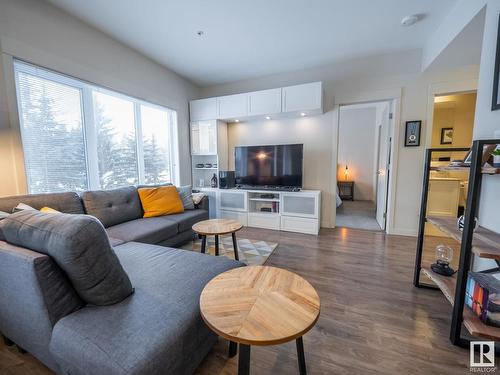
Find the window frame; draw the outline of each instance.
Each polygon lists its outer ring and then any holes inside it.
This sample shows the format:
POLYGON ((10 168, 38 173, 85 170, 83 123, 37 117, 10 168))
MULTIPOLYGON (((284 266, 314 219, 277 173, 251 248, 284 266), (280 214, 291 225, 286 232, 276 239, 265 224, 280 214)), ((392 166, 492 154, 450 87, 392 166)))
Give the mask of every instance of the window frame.
MULTIPOLYGON (((95 118, 93 98, 93 92, 98 92, 132 102, 134 115, 135 143, 137 162, 137 170, 138 184, 144 184, 145 172, 141 115, 141 106, 152 107, 167 113, 167 129, 169 142, 168 153, 169 159, 170 183, 177 185, 179 181, 179 155, 178 118, 176 110, 125 94, 57 72, 15 58, 13 65, 17 104, 23 154, 25 156, 24 131, 24 122, 22 113, 18 74, 20 72, 68 86, 79 90, 83 138, 86 157, 87 190, 101 190, 99 179, 97 144, 97 130, 95 126, 95 118)), ((27 191, 31 194, 29 172, 26 159, 24 156, 24 165, 27 191)))

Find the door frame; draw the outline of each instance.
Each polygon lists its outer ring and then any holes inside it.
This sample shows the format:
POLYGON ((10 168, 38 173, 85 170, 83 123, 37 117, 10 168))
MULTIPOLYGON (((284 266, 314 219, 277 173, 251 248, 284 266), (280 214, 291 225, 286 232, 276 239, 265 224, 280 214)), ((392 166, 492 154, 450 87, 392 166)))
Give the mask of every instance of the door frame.
POLYGON ((400 131, 400 125, 401 104, 402 88, 382 90, 360 93, 345 93, 335 98, 335 104, 333 110, 332 160, 331 183, 330 181, 332 196, 331 202, 332 206, 331 215, 331 221, 333 229, 336 223, 336 213, 337 209, 336 205, 337 175, 339 134, 340 116, 340 107, 344 105, 360 104, 364 103, 373 102, 389 101, 392 102, 393 115, 392 124, 390 131, 391 145, 390 147, 391 161, 388 186, 387 203, 386 227, 385 232, 389 234, 394 233, 395 194, 398 171, 398 162, 400 131))
MULTIPOLYGON (((394 125, 393 120, 389 115, 394 112, 394 101, 386 101, 388 113, 386 114, 390 117, 387 120, 388 132, 389 137, 384 141, 387 142, 386 157, 386 165, 382 167, 386 170, 387 179, 384 193, 385 195, 383 224, 380 230, 385 231, 387 227, 387 219, 386 221, 389 182, 391 177, 390 168, 388 168, 392 162, 391 145, 392 147, 391 130, 394 125)), ((377 128, 377 140, 376 163, 374 183, 375 187, 374 192, 374 198, 376 210, 375 213, 376 217, 375 218, 380 226, 378 219, 379 206, 378 208, 379 180, 380 175, 379 173, 380 167, 379 160, 380 162, 382 139, 381 134, 382 128, 382 124, 376 124, 377 128)))

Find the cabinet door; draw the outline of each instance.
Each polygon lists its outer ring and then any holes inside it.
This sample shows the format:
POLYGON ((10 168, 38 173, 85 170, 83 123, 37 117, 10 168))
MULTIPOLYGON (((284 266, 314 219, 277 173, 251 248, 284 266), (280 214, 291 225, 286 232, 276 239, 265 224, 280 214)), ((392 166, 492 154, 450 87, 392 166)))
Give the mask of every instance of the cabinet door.
POLYGON ((312 111, 317 111, 322 109, 322 82, 314 82, 312 83, 286 87, 282 88, 282 111, 285 112, 312 111))
POLYGON ((191 123, 191 153, 194 155, 213 155, 217 153, 217 121, 213 120, 214 121, 200 121, 191 123))
POLYGON ((281 215, 314 218, 319 218, 319 201, 318 197, 314 194, 300 193, 283 193, 281 196, 281 215))
POLYGON ((218 201, 219 207, 218 205, 219 210, 243 211, 247 211, 247 197, 246 192, 242 191, 227 191, 219 190, 219 197, 218 201))
POLYGON ((224 219, 234 220, 238 222, 244 226, 247 226, 248 222, 247 213, 245 212, 228 211, 220 210, 219 213, 219 218, 224 219))
POLYGON ((260 91, 252 92, 248 94, 248 100, 249 104, 248 109, 248 116, 269 115, 276 114, 281 112, 281 88, 276 89, 264 90, 260 91))
POLYGON ((216 97, 210 98, 190 101, 190 120, 193 121, 217 119, 217 108, 216 97))
POLYGON ((240 94, 224 96, 217 98, 218 110, 218 118, 223 119, 237 119, 241 117, 247 116, 248 112, 248 94, 240 94))
POLYGON ((302 233, 313 234, 317 235, 319 232, 319 219, 305 218, 301 217, 285 216, 281 217, 280 229, 284 231, 297 232, 302 233))

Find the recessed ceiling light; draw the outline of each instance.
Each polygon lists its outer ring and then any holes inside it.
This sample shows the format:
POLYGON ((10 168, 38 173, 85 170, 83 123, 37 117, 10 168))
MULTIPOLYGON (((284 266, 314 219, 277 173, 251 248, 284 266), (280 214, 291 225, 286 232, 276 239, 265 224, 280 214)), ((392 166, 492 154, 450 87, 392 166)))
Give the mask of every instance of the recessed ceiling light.
POLYGON ((306 113, 302 112, 301 111, 300 116, 305 117, 306 115, 306 113))
POLYGON ((417 22, 423 17, 417 14, 413 14, 415 15, 410 15, 406 16, 401 19, 401 25, 407 27, 413 25, 417 22))
POLYGON ((266 120, 270 120, 272 118, 270 116, 266 116, 265 118, 266 120))
POLYGON ((237 119, 234 120, 235 123, 239 123, 239 120, 237 119))

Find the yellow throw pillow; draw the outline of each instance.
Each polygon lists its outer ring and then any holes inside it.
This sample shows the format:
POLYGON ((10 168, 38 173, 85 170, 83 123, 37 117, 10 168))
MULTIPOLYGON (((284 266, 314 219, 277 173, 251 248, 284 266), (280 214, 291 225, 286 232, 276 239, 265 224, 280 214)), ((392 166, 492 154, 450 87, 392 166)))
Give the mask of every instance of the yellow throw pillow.
POLYGON ((176 187, 174 186, 161 186, 163 187, 145 188, 139 188, 138 192, 144 213, 143 218, 161 216, 172 214, 180 213, 184 212, 184 207, 181 199, 176 187))
POLYGON ((49 207, 42 207, 40 210, 40 212, 49 213, 60 213, 60 211, 53 209, 49 207))

